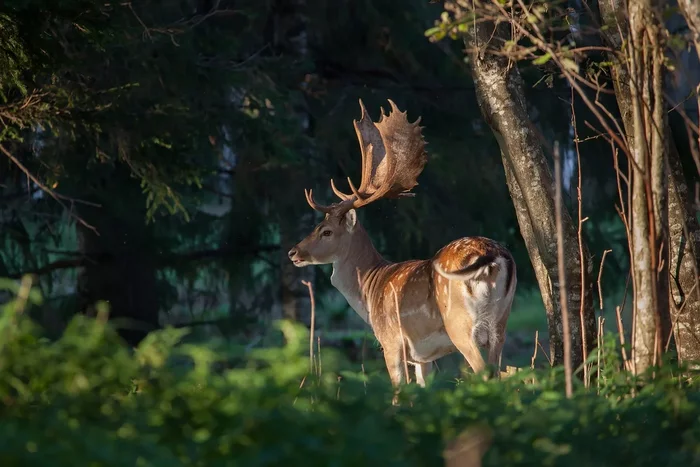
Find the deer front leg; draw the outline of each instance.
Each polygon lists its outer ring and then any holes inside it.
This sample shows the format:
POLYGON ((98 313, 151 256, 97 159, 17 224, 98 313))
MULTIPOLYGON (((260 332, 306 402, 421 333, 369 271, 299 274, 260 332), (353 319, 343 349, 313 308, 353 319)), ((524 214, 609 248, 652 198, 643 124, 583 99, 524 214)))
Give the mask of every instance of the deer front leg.
POLYGON ((384 356, 385 362, 394 391, 394 396, 392 400, 393 405, 398 405, 398 397, 399 387, 405 380, 404 350, 401 345, 401 342, 396 345, 384 348, 384 356))

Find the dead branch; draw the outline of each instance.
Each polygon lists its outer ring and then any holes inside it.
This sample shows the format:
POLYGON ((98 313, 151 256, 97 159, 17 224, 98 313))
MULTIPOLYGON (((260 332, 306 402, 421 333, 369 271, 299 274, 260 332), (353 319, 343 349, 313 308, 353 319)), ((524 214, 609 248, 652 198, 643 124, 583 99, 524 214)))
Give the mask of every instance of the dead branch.
POLYGON ((35 176, 31 172, 22 162, 11 153, 0 143, 0 151, 4 153, 8 159, 20 169, 33 183, 50 196, 61 205, 63 209, 67 211, 72 219, 79 223, 99 236, 99 233, 94 226, 88 223, 74 212, 73 209, 75 204, 82 204, 94 207, 101 207, 101 205, 69 197, 58 193, 45 185, 35 176), (66 202, 70 203, 70 208, 64 203, 66 202))
MULTIPOLYGON (((164 256, 158 256, 156 266, 162 268, 175 266, 182 263, 223 259, 238 255, 257 255, 261 253, 266 253, 279 251, 279 245, 240 246, 235 248, 225 247, 216 249, 185 252, 164 256)), ((59 270, 79 268, 97 264, 106 265, 116 260, 113 256, 102 254, 85 254, 78 252, 60 252, 68 255, 81 257, 77 258, 57 260, 39 268, 10 274, 7 278, 16 279, 28 274, 39 276, 45 275, 59 270)), ((121 252, 122 257, 128 255, 138 256, 142 253, 138 251, 121 252)))
POLYGON ((603 253, 600 265, 599 270, 597 281, 599 296, 599 306, 600 310, 603 310, 603 303, 602 286, 601 282, 603 270, 604 263, 606 255, 613 251, 610 249, 606 249, 603 253))
POLYGON ((308 288, 310 301, 311 305, 311 320, 310 327, 309 350, 309 359, 310 371, 313 371, 314 353, 314 347, 313 349, 314 342, 315 316, 315 301, 312 284, 308 281, 302 280, 302 284, 308 288))
POLYGON ((566 395, 569 399, 573 393, 572 380, 571 355, 571 334, 569 322, 568 307, 568 298, 566 284, 566 269, 564 263, 564 238, 562 220, 562 194, 561 165, 559 147, 559 142, 555 140, 554 152, 555 190, 556 188, 555 203, 556 209, 555 214, 557 237, 558 269, 559 277, 559 294, 562 317, 564 348, 564 364, 566 383, 566 395))
POLYGON ((578 223, 577 236, 579 251, 581 282, 580 289, 581 299, 579 313, 580 323, 582 335, 582 339, 584 382, 587 388, 589 384, 589 378, 587 362, 588 357, 587 344, 587 339, 585 325, 585 291, 586 283, 585 279, 586 275, 585 272, 586 263, 583 248, 583 237, 582 232, 583 224, 588 218, 582 218, 582 185, 581 162, 576 121, 576 115, 574 105, 574 92, 572 87, 571 92, 571 99, 572 127, 574 131, 574 142, 576 150, 577 166, 577 197, 578 207, 577 211, 578 223))

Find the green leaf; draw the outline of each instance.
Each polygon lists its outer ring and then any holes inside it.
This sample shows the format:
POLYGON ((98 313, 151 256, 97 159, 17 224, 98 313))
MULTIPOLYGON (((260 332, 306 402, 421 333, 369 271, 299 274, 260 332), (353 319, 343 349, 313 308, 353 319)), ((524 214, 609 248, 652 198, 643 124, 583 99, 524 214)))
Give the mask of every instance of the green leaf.
POLYGON ((566 57, 562 57, 561 60, 562 64, 566 70, 567 70, 574 73, 578 73, 579 71, 579 65, 572 59, 566 57))
POLYGON ((532 61, 533 65, 543 65, 548 62, 551 58, 551 54, 548 52, 536 58, 532 61))

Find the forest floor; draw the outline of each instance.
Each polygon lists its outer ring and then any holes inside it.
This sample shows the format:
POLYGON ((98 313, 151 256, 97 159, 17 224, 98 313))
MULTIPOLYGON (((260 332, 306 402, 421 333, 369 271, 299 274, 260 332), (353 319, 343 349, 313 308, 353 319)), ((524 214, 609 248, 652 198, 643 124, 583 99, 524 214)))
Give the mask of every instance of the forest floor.
MULTIPOLYGON (((542 366, 547 364, 549 349, 549 339, 546 315, 541 297, 538 290, 533 289, 519 292, 515 297, 511 315, 508 322, 508 334, 502 357, 503 365, 521 367, 530 366, 535 352, 535 342, 538 342, 535 365, 542 366)), ((611 332, 617 335, 616 315, 615 308, 622 305, 624 293, 620 290, 606 294, 603 298, 603 307, 601 311, 599 298, 595 296, 594 307, 597 318, 604 318, 604 328, 606 333, 611 332)), ((631 321, 630 317, 629 303, 626 303, 621 314, 626 332, 630 331, 631 321)))

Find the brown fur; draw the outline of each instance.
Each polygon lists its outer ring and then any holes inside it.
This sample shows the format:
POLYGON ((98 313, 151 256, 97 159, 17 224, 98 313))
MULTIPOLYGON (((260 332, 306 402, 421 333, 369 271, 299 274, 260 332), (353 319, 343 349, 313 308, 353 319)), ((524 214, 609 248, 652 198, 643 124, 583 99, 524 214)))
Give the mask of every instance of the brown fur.
POLYGON ((488 363, 498 365, 502 346, 505 340, 505 328, 516 278, 514 262, 509 251, 493 240, 482 237, 469 237, 456 240, 445 246, 429 260, 413 260, 397 263, 390 263, 383 259, 372 245, 367 234, 359 224, 353 224, 348 232, 347 222, 328 216, 312 233, 290 252, 290 258, 304 263, 334 263, 332 282, 343 294, 352 306, 371 326, 384 351, 385 361, 393 383, 398 384, 404 380, 403 357, 404 345, 408 361, 423 373, 430 371, 431 362, 443 356, 458 351, 462 353, 475 372, 485 369, 485 363, 473 335, 475 325, 474 312, 466 304, 464 295, 473 296, 476 288, 494 289, 499 278, 505 273, 505 297, 494 297, 509 301, 502 306, 507 308, 487 330, 484 344, 488 347, 488 363), (449 273, 467 268, 484 258, 492 258, 478 278, 456 283, 446 278, 435 269, 434 264, 449 273), (401 319, 400 328, 395 305, 394 290, 396 291, 401 319), (321 231, 333 229, 333 236, 321 237, 321 231), (506 265, 506 270, 501 272, 501 265, 506 265))

